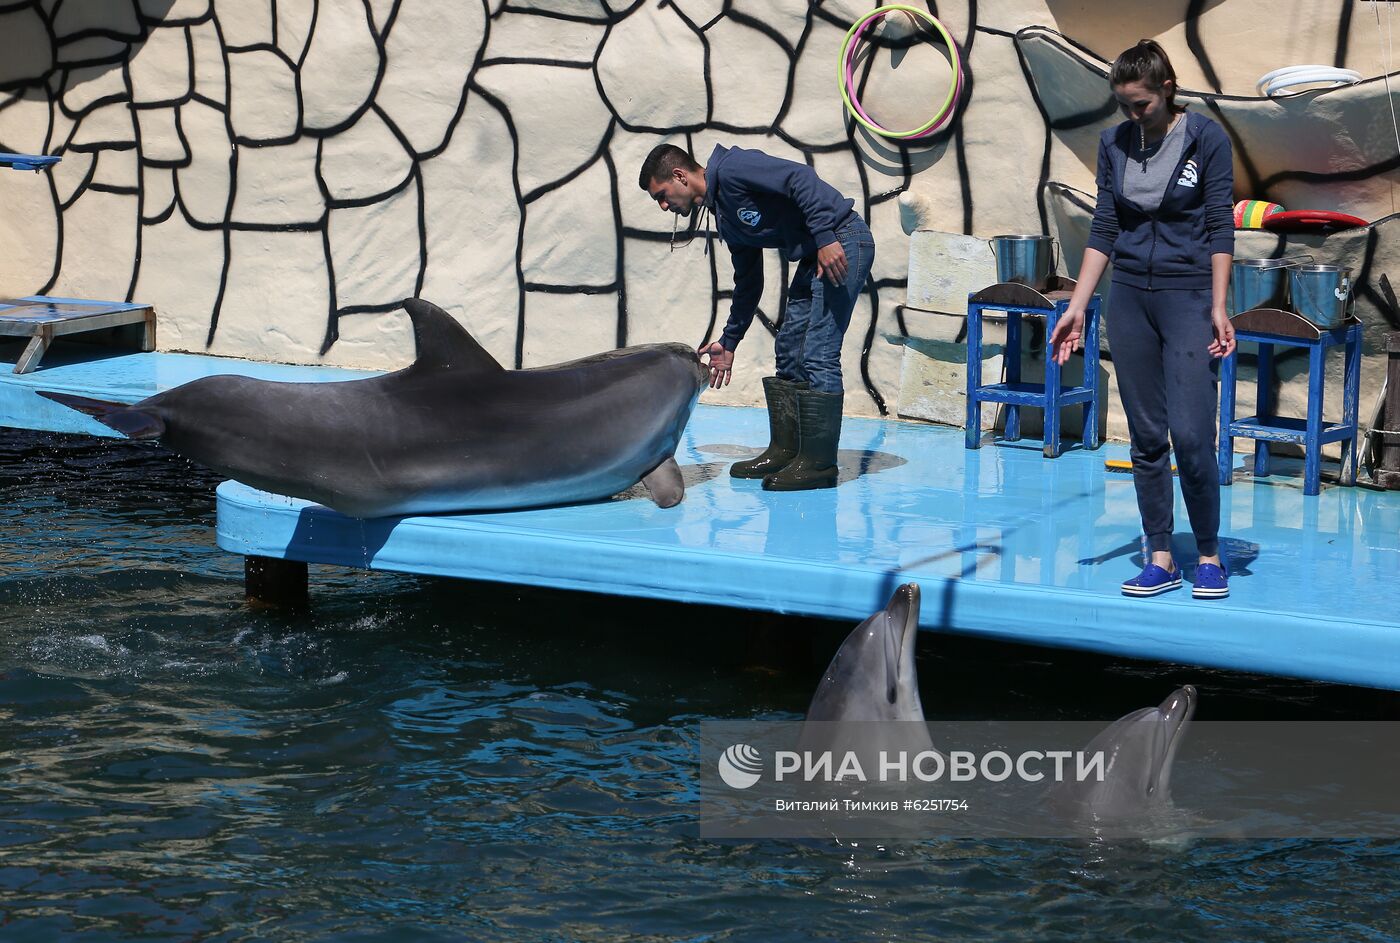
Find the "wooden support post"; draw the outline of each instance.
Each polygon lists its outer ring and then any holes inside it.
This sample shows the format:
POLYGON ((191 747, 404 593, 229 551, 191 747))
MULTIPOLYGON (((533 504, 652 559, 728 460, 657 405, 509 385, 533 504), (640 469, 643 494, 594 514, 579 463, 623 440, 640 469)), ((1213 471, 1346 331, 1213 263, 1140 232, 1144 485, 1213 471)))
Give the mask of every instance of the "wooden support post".
POLYGON ((51 344, 54 336, 52 326, 47 324, 41 326, 38 332, 34 334, 13 369, 13 374, 26 374, 32 372, 51 344))
POLYGON ((145 312, 142 324, 142 350, 148 352, 156 350, 156 323, 155 312, 153 308, 148 308, 145 312))
POLYGON ((245 559, 245 595, 247 603, 254 608, 293 610, 309 609, 308 568, 305 562, 249 555, 245 559))
POLYGON ((1382 487, 1392 490, 1400 490, 1400 331, 1386 334, 1387 369, 1386 394, 1382 415, 1380 451, 1376 479, 1382 487))

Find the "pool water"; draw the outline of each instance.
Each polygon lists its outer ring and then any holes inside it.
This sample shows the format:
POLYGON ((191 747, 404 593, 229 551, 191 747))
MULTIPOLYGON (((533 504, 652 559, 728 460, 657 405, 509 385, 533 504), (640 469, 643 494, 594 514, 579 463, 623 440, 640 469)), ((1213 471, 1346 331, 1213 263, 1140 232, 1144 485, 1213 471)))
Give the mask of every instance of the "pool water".
MULTIPOLYGON (((214 547, 214 476, 144 444, 0 431, 0 715, 0 940, 688 940, 1392 940, 1400 937, 1394 886, 1400 842, 1255 841, 1158 847, 1137 842, 947 840, 898 846, 768 842, 716 844, 698 838, 695 741, 703 719, 799 719, 825 664, 850 626, 726 610, 312 567, 313 611, 302 616, 253 611, 242 603, 242 561, 214 547)), ((918 660, 925 710, 931 718, 1112 719, 1192 682, 1202 691, 1199 719, 1319 719, 1394 716, 1395 698, 1373 692, 924 635, 918 660)))

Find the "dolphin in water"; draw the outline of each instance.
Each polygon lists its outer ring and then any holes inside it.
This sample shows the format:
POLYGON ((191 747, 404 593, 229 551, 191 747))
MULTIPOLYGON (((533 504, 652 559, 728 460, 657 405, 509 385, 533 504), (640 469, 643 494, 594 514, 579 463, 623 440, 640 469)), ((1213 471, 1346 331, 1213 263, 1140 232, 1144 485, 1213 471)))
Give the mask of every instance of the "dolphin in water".
POLYGON ((48 392, 40 394, 88 414, 133 439, 152 440, 219 473, 266 491, 308 499, 357 518, 540 506, 602 499, 644 482, 656 504, 670 508, 684 497, 684 483, 673 453, 708 377, 693 349, 678 343, 625 348, 554 366, 507 371, 445 311, 425 301, 409 298, 403 304, 412 322, 417 354, 414 364, 396 372, 363 380, 314 383, 273 382, 236 376, 212 376, 190 382, 130 405, 48 392))
POLYGON ((1101 751, 1105 756, 1105 773, 1102 781, 1092 779, 1082 782, 1066 780, 1052 786, 1048 798, 1054 811, 1090 823, 1129 823, 1141 821, 1170 806, 1170 783, 1174 760, 1194 714, 1198 698, 1195 688, 1188 685, 1175 691, 1157 707, 1142 708, 1119 719, 1094 738, 1083 751, 1087 756, 1101 751))
POLYGON ((919 691, 915 655, 920 609, 920 589, 914 582, 898 586, 886 606, 855 627, 836 652, 817 687, 806 715, 799 749, 808 752, 830 751, 838 757, 854 752, 865 770, 873 774, 882 752, 890 757, 903 751, 910 757, 934 749, 926 727, 919 691))
POLYGON ((924 721, 914 656, 920 609, 920 590, 916 583, 906 583, 897 588, 886 606, 863 621, 848 635, 829 664, 808 708, 806 720, 814 722, 847 721, 924 721))

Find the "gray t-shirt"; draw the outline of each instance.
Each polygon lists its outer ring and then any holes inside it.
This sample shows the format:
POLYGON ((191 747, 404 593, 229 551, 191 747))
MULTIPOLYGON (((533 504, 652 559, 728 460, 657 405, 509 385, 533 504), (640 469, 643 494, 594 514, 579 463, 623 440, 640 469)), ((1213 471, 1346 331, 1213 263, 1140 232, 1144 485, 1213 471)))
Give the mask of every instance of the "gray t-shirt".
POLYGON ((1140 134, 1132 133, 1128 159, 1124 169, 1123 194, 1147 212, 1155 212, 1160 206, 1183 151, 1185 143, 1185 121, 1183 115, 1171 128, 1161 141, 1149 145, 1145 151, 1141 148, 1140 134))

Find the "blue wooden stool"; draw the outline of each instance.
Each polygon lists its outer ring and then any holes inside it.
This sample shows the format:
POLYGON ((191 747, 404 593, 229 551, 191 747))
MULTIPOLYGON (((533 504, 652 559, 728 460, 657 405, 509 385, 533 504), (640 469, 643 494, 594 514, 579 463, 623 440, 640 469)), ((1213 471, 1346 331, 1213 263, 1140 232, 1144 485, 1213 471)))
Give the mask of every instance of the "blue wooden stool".
POLYGON ((1084 379, 1079 386, 1060 386, 1061 367, 1048 352, 1049 339, 1069 303, 1074 282, 1059 277, 1045 294, 1018 284, 1000 283, 969 295, 967 326, 966 448, 975 450, 981 446, 981 403, 999 403, 1008 405, 1004 439, 1011 442, 1020 440, 1019 408, 1027 405, 1044 410, 1043 454, 1049 459, 1061 455, 1060 410, 1066 406, 1084 404, 1084 446, 1089 449, 1098 449, 1098 390, 1100 299, 1096 294, 1087 307, 1083 337, 1084 379), (982 338, 984 310, 1006 311, 1005 383, 982 384, 982 338), (1044 384, 1021 382, 1021 316, 1045 317, 1046 355, 1044 384))
POLYGON ((1247 437, 1255 440, 1254 475, 1268 476, 1269 442, 1301 443, 1305 450, 1304 495, 1317 495, 1320 490, 1321 447, 1326 443, 1343 441, 1341 480, 1346 486, 1355 482, 1357 460, 1358 410, 1362 324, 1352 316, 1333 329, 1320 328, 1296 313, 1262 307, 1232 317, 1237 342, 1250 341, 1258 344, 1257 414, 1235 420, 1237 354, 1233 353, 1221 362, 1218 464, 1221 485, 1231 485, 1233 437, 1247 437), (1309 355, 1307 419, 1275 416, 1272 385, 1274 346, 1307 348, 1309 355), (1325 386, 1325 356, 1329 347, 1344 346, 1343 419, 1338 423, 1324 423, 1322 418, 1325 386))

